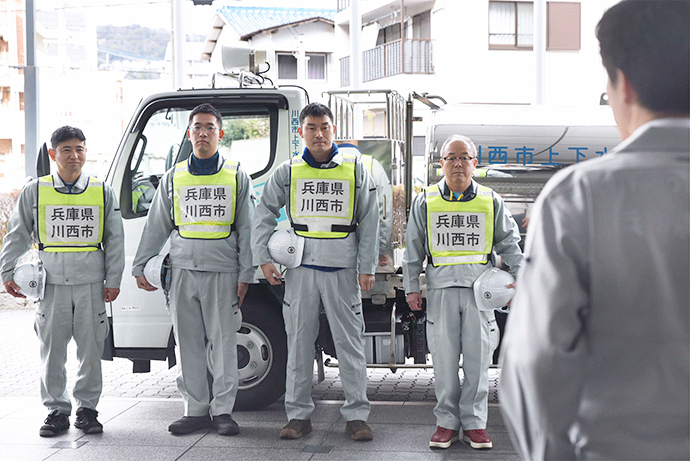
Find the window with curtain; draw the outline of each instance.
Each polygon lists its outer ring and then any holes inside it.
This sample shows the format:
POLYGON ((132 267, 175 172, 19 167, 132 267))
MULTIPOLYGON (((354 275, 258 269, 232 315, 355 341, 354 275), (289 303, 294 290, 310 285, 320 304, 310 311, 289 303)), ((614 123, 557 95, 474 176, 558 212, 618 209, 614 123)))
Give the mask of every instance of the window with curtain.
MULTIPOLYGON (((531 50, 533 46, 533 33, 534 19, 532 2, 510 1, 489 1, 489 49, 514 49, 531 50)), ((547 19, 546 23, 547 35, 547 50, 580 50, 581 22, 581 2, 547 2, 547 19)))
POLYGON ((530 2, 519 2, 489 1, 489 45, 490 49, 522 49, 531 50, 533 45, 533 4, 530 2))
POLYGON ((311 80, 326 80, 326 55, 324 54, 307 53, 306 55, 308 59, 307 64, 307 78, 311 80))
POLYGON ((278 79, 298 79, 297 64, 297 59, 293 54, 289 54, 277 54, 278 70, 278 79))

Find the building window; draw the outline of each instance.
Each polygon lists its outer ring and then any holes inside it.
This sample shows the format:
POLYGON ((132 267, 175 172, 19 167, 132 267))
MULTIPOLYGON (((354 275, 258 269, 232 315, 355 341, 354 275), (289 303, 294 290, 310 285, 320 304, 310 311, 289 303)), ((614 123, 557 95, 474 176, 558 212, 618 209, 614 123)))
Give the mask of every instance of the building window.
POLYGON ((580 3, 572 2, 547 2, 547 50, 580 50, 581 24, 581 7, 580 3))
MULTIPOLYGON (((326 80, 326 61, 327 55, 322 53, 306 53, 307 67, 307 79, 312 80, 326 80)), ((298 69, 298 61, 296 55, 285 53, 277 53, 278 69, 278 79, 290 79, 295 80, 299 78, 298 69)))
POLYGON ((278 68, 278 79, 298 79, 297 65, 297 61, 296 57, 292 54, 277 54, 278 68))
POLYGON ((376 46, 385 45, 383 44, 389 43, 400 40, 402 38, 401 27, 401 23, 396 23, 380 29, 378 32, 376 46))
POLYGON ((2 96, 2 107, 7 110, 10 106, 10 87, 0 87, 0 89, 2 96))
POLYGON ((0 139, 0 154, 4 155, 8 155, 12 153, 12 139, 0 139))
POLYGON ((489 49, 520 49, 531 50, 533 45, 533 4, 530 2, 514 2, 492 1, 489 4, 489 49))
POLYGON ((22 111, 24 110, 24 92, 19 92, 19 110, 22 111))
POLYGON ((326 80, 326 54, 315 54, 307 53, 307 78, 311 80, 326 80))

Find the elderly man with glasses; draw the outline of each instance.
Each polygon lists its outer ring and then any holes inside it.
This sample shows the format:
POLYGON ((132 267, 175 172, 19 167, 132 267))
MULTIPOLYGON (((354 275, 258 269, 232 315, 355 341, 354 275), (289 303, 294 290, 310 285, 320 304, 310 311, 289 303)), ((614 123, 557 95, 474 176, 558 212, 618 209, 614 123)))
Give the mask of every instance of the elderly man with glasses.
POLYGON ((407 227, 407 244, 403 260, 404 284, 408 304, 414 312, 423 309, 419 278, 426 257, 427 307, 427 338, 434 366, 435 380, 437 429, 430 441, 430 447, 447 448, 459 439, 459 428, 463 429, 463 440, 476 449, 488 449, 493 445, 485 431, 488 417, 488 369, 499 338, 494 312, 479 310, 472 287, 479 276, 493 266, 491 255, 495 250, 514 275, 523 263, 518 226, 499 195, 475 182, 471 177, 478 163, 475 144, 468 137, 453 135, 446 140, 441 149, 441 163, 445 177, 437 184, 429 187, 414 199, 407 227), (459 375, 459 360, 462 352, 464 382, 461 387, 459 375))

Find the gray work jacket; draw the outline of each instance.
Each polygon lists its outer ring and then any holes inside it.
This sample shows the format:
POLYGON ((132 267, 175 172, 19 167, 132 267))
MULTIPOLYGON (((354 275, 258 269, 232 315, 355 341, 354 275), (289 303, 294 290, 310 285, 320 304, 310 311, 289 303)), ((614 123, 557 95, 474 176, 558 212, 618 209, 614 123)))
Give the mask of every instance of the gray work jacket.
MULTIPOLYGON (((124 231, 120 212, 114 191, 104 182, 104 228, 101 249, 95 251, 77 252, 53 252, 39 251, 39 257, 45 266, 47 283, 61 285, 72 285, 94 283, 105 281, 105 288, 119 288, 124 268, 124 231)), ((0 262, 3 283, 12 280, 13 272, 17 261, 31 246, 37 240, 38 230, 38 180, 34 179, 24 186, 21 192, 16 206, 8 224, 8 232, 3 241, 0 262)), ((82 193, 88 185, 88 175, 82 173, 72 188, 72 193, 82 193)), ((69 193, 69 189, 56 172, 52 175, 55 188, 58 192, 69 193)))
MULTIPOLYGON (((374 274, 378 261, 378 230, 379 218, 376 186, 370 174, 357 158, 355 169, 355 207, 354 211, 357 225, 356 231, 341 239, 305 238, 305 243, 302 264, 328 267, 357 268, 360 274, 374 274)), ((286 205, 290 189, 290 160, 279 165, 265 184, 256 213, 252 241, 252 248, 254 255, 254 263, 258 265, 273 262, 268 252, 267 243, 276 226, 276 220, 280 216, 281 208, 286 205)), ((341 164, 343 155, 339 153, 321 168, 333 168, 341 164)))
MULTIPOLYGON (((235 228, 226 239, 194 239, 181 237, 174 223, 172 210, 173 198, 172 180, 174 172, 174 167, 167 171, 163 177, 153 199, 133 264, 132 276, 141 276, 146 262, 158 254, 166 241, 170 236, 170 259, 173 268, 177 268, 200 271, 238 273, 238 282, 251 283, 255 280, 255 268, 252 264, 252 258, 250 246, 251 225, 255 208, 253 188, 249 177, 240 165, 237 171, 237 188, 236 211, 234 224, 235 228)), ((215 171, 219 170, 225 161, 220 155, 215 171)))
POLYGON ((524 459, 690 459, 690 287, 690 123, 687 118, 656 120, 643 125, 609 154, 567 168, 550 179, 534 205, 526 243, 526 264, 520 272, 502 346, 500 394, 501 410, 515 446, 524 459))
MULTIPOLYGON (((423 270, 425 259, 428 253, 427 244, 427 207, 424 193, 420 193, 414 199, 412 204, 406 232, 406 247, 403 259, 404 289, 406 294, 420 291, 419 277, 423 270)), ((502 258, 509 268, 511 273, 515 274, 522 264, 524 259, 518 244, 520 240, 519 229, 511 214, 501 197, 493 192, 494 210, 494 236, 493 249, 502 258)), ((426 266, 426 274, 427 288, 434 289, 452 287, 470 287, 479 276, 490 267, 491 262, 484 264, 467 264, 447 265, 435 267, 430 264, 426 266)), ((445 199, 449 199, 449 191, 444 178, 438 184, 445 199)), ((473 179, 471 186, 474 195, 476 194, 477 184, 473 179)))

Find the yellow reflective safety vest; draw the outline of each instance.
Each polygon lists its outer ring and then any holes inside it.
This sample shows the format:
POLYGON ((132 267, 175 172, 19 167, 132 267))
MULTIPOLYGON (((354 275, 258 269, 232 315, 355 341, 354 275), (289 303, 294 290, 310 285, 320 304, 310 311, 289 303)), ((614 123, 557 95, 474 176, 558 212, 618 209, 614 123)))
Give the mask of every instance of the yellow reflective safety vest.
POLYGON ((360 159, 362 163, 367 169, 370 173, 373 173, 373 156, 366 154, 362 154, 360 158, 360 159))
POLYGON ((172 181, 173 197, 173 221, 181 237, 196 239, 220 239, 227 238, 232 232, 235 217, 237 194, 237 171, 239 163, 225 160, 223 165, 216 174, 208 175, 193 175, 188 170, 188 161, 182 161, 175 165, 172 181))
POLYGON ((425 192, 427 211, 427 245, 430 255, 430 260, 433 266, 486 263, 492 250, 494 229, 494 203, 491 189, 478 184, 477 195, 470 201, 451 201, 444 198, 438 185, 426 187, 425 192))
POLYGON ((86 189, 82 192, 73 194, 59 192, 55 189, 52 174, 38 178, 38 230, 39 250, 50 252, 82 252, 98 250, 103 238, 104 216, 104 182, 89 176, 86 189))
POLYGON ((354 213, 356 181, 355 176, 356 157, 346 154, 342 154, 342 164, 334 168, 319 169, 311 167, 301 156, 291 158, 290 181, 290 190, 288 216, 297 235, 313 238, 344 238, 356 229, 354 213))

